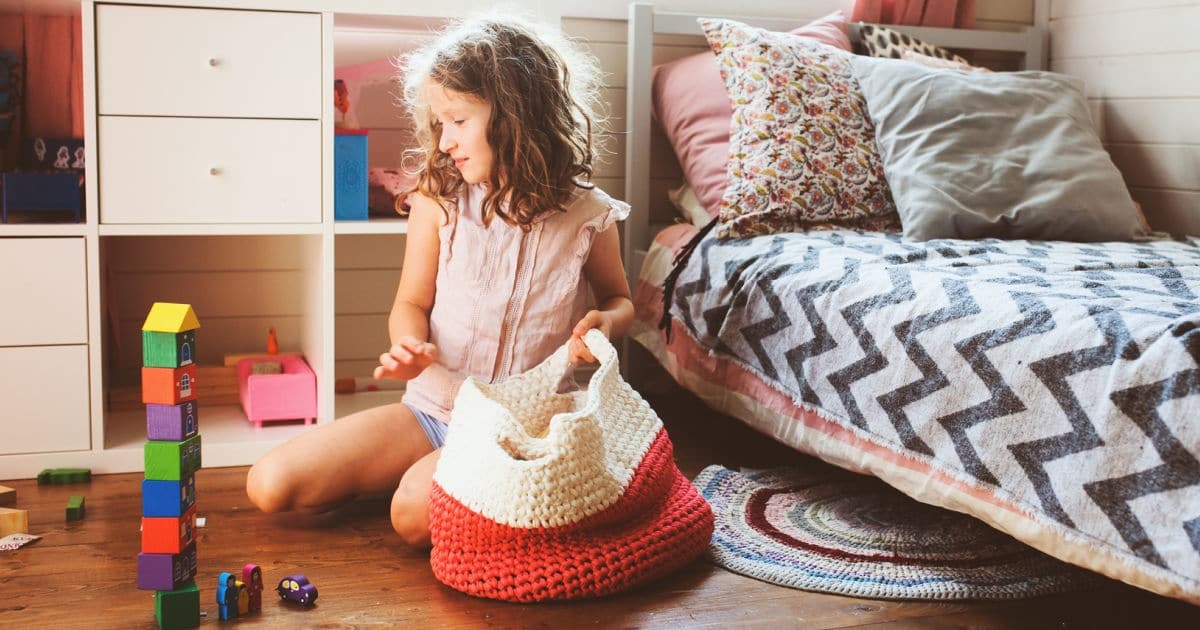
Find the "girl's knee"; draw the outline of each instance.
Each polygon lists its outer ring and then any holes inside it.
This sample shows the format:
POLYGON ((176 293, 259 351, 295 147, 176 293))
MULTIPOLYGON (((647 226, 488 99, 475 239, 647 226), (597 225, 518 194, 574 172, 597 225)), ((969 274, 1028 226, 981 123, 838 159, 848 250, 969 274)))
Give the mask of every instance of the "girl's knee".
POLYGON ((392 499, 390 514, 393 528, 405 542, 413 546, 424 547, 430 546, 429 506, 433 466, 437 456, 436 451, 414 464, 404 475, 392 499))
POLYGON ((429 520, 429 504, 427 491, 423 496, 415 495, 402 483, 392 500, 390 513, 392 527, 405 543, 419 547, 427 547, 431 545, 429 520))

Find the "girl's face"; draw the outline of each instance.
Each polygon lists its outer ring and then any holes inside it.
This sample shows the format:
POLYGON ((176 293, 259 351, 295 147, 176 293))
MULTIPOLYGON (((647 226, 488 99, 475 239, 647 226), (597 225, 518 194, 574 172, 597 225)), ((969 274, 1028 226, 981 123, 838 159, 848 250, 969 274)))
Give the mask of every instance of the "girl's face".
POLYGON ((433 81, 427 81, 425 85, 425 96, 435 120, 441 128, 439 150, 450 155, 465 181, 471 185, 488 181, 494 161, 494 152, 487 140, 487 132, 491 114, 490 104, 465 94, 447 88, 433 81))

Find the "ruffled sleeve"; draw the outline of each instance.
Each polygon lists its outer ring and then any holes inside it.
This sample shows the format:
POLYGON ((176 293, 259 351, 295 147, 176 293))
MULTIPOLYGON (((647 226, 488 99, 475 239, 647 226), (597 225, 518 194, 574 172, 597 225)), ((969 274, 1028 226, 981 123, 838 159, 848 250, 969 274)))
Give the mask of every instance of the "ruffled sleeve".
POLYGON ((584 206, 590 215, 581 225, 578 234, 575 255, 585 259, 590 252, 596 234, 602 233, 617 222, 626 219, 630 213, 631 208, 629 204, 623 201, 612 198, 602 190, 595 188, 588 192, 588 202, 584 206))

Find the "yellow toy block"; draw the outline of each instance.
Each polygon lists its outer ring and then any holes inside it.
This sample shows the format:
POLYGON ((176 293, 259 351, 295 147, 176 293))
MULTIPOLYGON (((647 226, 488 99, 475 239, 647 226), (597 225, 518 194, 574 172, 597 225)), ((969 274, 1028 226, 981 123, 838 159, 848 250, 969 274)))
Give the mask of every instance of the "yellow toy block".
POLYGON ((15 505, 16 501, 16 489, 9 487, 0 485, 0 506, 15 505))
POLYGON ((199 328, 200 324, 191 306, 187 304, 157 302, 152 305, 141 330, 146 331, 176 333, 199 328))
POLYGON ((15 533, 29 533, 28 528, 28 515, 26 510, 20 509, 0 507, 0 538, 15 533))

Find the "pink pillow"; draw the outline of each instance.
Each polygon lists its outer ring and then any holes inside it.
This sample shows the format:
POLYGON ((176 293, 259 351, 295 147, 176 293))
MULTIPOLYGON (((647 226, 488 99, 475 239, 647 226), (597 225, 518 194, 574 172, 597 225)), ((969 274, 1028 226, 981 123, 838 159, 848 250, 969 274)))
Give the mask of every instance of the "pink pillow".
MULTIPOLYGON (((682 167, 685 178, 690 183, 708 214, 715 217, 719 211, 726 186, 726 180, 732 108, 715 56, 710 50, 657 66, 654 71, 652 86, 653 112, 667 136, 682 167)), ((794 30, 792 34, 810 38, 845 51, 852 50, 846 30, 847 19, 840 10, 794 30)))

